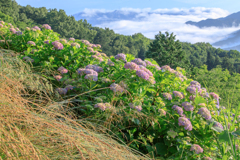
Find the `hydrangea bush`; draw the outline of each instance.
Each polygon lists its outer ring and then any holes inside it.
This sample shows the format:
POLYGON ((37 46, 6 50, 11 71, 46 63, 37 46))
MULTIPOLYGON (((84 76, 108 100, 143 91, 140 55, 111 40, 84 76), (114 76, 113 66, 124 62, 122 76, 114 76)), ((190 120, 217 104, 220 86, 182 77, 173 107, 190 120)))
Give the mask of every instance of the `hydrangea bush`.
POLYGON ((142 60, 131 55, 122 53, 109 57, 100 51, 101 45, 97 44, 92 44, 88 41, 75 39, 71 37, 68 39, 59 39, 59 34, 53 32, 48 24, 44 24, 40 27, 26 28, 26 30, 20 33, 12 25, 1 22, 0 29, 2 34, 0 46, 6 48, 9 46, 11 49, 21 53, 18 57, 36 67, 55 69, 58 74, 50 75, 44 75, 48 78, 56 85, 56 93, 65 97, 74 95, 78 102, 78 107, 74 107, 80 117, 85 118, 89 116, 99 119, 107 126, 126 143, 133 148, 152 157, 158 157, 176 159, 188 158, 189 159, 229 159, 239 156, 239 137, 240 133, 239 128, 240 117, 238 111, 232 110, 231 111, 220 105, 220 99, 219 95, 213 92, 208 93, 206 88, 201 87, 201 84, 191 79, 187 79, 185 75, 185 70, 179 67, 175 70, 167 65, 160 67, 154 60, 150 59, 142 60))

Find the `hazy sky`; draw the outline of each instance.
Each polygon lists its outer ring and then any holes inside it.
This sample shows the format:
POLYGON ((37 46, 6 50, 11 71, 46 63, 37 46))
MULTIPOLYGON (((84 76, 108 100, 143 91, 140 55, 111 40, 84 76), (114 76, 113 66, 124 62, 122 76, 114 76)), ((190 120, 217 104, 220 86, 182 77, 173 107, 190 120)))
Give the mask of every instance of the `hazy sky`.
POLYGON ((23 6, 30 5, 33 7, 46 7, 47 9, 51 8, 52 9, 56 8, 65 10, 67 15, 71 15, 79 12, 85 9, 85 8, 92 9, 101 9, 112 10, 124 8, 137 8, 141 9, 145 8, 158 9, 169 8, 167 9, 174 8, 186 8, 197 7, 216 8, 220 8, 226 10, 230 13, 238 12, 240 10, 239 5, 240 7, 240 0, 16 0, 17 3, 23 6))

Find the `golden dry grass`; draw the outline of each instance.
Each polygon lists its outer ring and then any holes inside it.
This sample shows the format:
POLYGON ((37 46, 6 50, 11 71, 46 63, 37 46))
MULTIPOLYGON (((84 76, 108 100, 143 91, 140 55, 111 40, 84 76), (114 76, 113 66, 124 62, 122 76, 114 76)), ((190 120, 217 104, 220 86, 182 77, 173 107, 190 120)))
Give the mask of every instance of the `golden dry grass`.
POLYGON ((52 85, 45 79, 38 74, 31 72, 31 67, 15 57, 9 56, 12 52, 8 50, 1 50, 0 55, 0 143, 0 159, 21 159, 28 160, 32 159, 36 160, 47 159, 98 159, 102 160, 109 159, 147 159, 147 157, 140 154, 126 146, 120 144, 115 141, 113 136, 109 136, 106 132, 106 128, 102 127, 95 127, 94 124, 81 120, 77 120, 72 113, 67 111, 70 104, 64 105, 66 104, 60 102, 61 97, 57 97, 53 90, 52 85))

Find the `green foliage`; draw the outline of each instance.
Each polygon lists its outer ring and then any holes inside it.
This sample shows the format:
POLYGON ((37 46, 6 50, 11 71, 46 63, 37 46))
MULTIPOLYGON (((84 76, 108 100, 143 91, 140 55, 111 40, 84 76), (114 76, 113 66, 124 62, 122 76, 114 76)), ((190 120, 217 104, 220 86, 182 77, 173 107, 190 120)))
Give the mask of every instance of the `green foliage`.
POLYGON ((181 44, 178 40, 176 42, 175 39, 175 35, 173 35, 173 32, 169 37, 169 33, 168 32, 164 33, 167 35, 165 35, 160 32, 159 33, 159 34, 155 36, 155 40, 151 43, 150 44, 149 49, 146 53, 146 58, 152 58, 157 61, 160 66, 167 65, 168 65, 172 68, 181 67, 187 69, 190 67, 190 63, 186 58, 185 53, 182 49, 181 44))

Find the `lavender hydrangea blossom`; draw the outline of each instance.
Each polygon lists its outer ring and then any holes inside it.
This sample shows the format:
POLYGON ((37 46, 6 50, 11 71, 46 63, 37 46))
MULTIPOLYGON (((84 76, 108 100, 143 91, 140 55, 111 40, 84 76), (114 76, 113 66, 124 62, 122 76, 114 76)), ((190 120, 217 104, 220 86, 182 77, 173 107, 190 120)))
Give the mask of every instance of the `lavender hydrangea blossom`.
POLYGON ((193 144, 191 147, 190 151, 195 151, 196 154, 202 153, 203 151, 203 149, 198 145, 197 144, 193 144))
POLYGON ((163 96, 165 99, 172 100, 172 95, 169 93, 163 93, 163 96))
POLYGON ((48 29, 46 30, 51 30, 51 26, 48 25, 48 24, 44 24, 43 23, 42 28, 48 29))
POLYGON ((192 106, 190 102, 183 102, 182 105, 186 111, 193 111, 194 110, 194 106, 192 106))
POLYGON ((61 74, 68 73, 68 70, 62 66, 58 68, 58 70, 61 74))
POLYGON ((179 126, 184 126, 184 129, 190 131, 192 130, 192 124, 191 123, 187 118, 183 117, 179 117, 178 122, 179 126))
POLYGON ((75 41, 75 38, 69 38, 70 41, 75 41))
POLYGON ((65 87, 67 90, 68 91, 69 90, 73 90, 74 87, 72 85, 68 85, 65 87))
POLYGON ((136 63, 132 62, 127 62, 124 66, 124 68, 134 70, 139 70, 140 69, 138 65, 136 63))
POLYGON ((114 83, 110 85, 110 88, 114 93, 118 94, 124 92, 124 89, 119 85, 115 83, 114 83))
POLYGON ((210 120, 211 119, 211 115, 210 111, 206 108, 205 107, 201 107, 198 112, 198 114, 199 114, 205 118, 206 120, 210 120))
POLYGON ((85 69, 84 72, 86 74, 92 74, 98 76, 98 73, 92 69, 85 69))
POLYGON ((122 60, 126 62, 126 55, 122 53, 118 54, 115 56, 115 59, 122 60))
POLYGON ((61 78, 62 80, 62 76, 61 75, 57 75, 53 77, 58 81, 60 81, 61 78))
POLYGON ((183 109, 180 107, 176 105, 173 105, 172 110, 173 108, 176 112, 177 110, 177 113, 181 116, 183 116, 183 109))
POLYGON ((144 79, 147 80, 149 79, 149 74, 146 72, 140 69, 141 70, 137 70, 136 73, 136 75, 140 76, 139 77, 144 79))
POLYGON ((35 42, 31 41, 29 41, 26 43, 34 46, 36 45, 35 42))
POLYGON ((222 129, 223 129, 223 125, 222 127, 221 123, 217 122, 215 122, 213 126, 214 127, 218 127, 222 129))
POLYGON ((38 31, 42 30, 37 26, 35 26, 31 29, 40 30, 38 31))
POLYGON ((182 93, 178 91, 173 91, 174 96, 179 98, 182 99, 184 98, 183 93, 182 93))
POLYGON ((51 45, 53 45, 55 49, 62 50, 64 48, 63 44, 59 43, 61 42, 55 41, 51 43, 53 44, 51 45))
POLYGON ((102 110, 103 111, 105 111, 107 107, 106 106, 104 103, 98 103, 93 106, 96 108, 98 108, 102 110))
POLYGON ((98 80, 98 76, 93 74, 86 74, 84 78, 90 80, 97 81, 98 80))
POLYGON ((139 58, 136 58, 130 62, 133 62, 139 65, 144 65, 142 66, 146 67, 146 62, 142 61, 143 60, 139 58))

